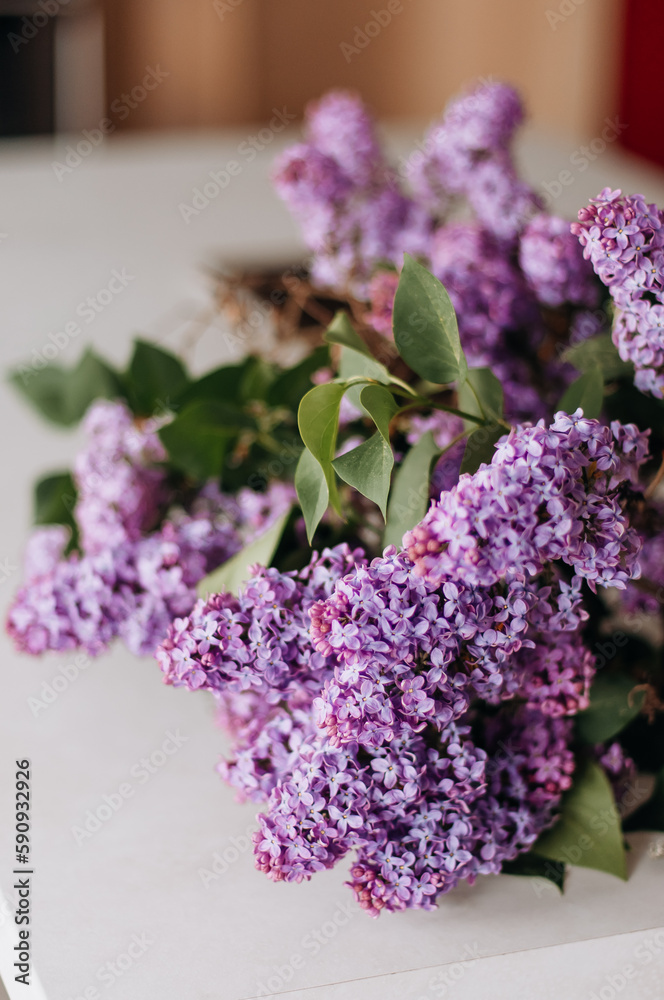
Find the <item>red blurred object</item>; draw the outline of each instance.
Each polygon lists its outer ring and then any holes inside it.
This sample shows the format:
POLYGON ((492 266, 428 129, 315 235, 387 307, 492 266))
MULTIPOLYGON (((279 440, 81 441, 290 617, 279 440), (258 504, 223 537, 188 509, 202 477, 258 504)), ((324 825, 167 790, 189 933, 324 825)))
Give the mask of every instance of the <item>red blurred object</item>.
POLYGON ((664 167, 664 75, 656 52, 664 39, 664 3, 660 0, 625 0, 620 105, 621 119, 628 125, 621 137, 621 144, 631 151, 650 160, 660 166, 664 167))

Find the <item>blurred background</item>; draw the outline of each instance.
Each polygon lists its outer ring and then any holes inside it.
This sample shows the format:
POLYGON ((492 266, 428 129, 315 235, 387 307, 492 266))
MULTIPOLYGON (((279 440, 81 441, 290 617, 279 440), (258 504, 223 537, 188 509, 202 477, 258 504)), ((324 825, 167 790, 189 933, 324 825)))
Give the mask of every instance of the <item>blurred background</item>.
POLYGON ((478 77, 502 78, 516 85, 524 95, 534 125, 564 138, 600 136, 606 119, 622 114, 630 124, 618 140, 628 149, 664 165, 664 130, 651 128, 664 111, 664 82, 650 53, 664 34, 664 4, 655 0, 323 0, 0 0, 0 135, 5 136, 81 131, 107 123, 104 131, 212 128, 268 120, 277 106, 299 116, 307 100, 337 85, 357 89, 381 118, 423 120, 438 114, 448 98, 478 77))

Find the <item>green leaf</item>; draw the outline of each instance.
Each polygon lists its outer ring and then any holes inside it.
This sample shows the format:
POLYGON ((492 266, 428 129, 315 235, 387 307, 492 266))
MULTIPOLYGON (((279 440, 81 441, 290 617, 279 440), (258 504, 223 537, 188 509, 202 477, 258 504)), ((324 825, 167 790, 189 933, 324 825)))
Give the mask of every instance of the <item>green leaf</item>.
POLYGON ((377 432, 362 444, 333 461, 333 467, 343 480, 379 506, 384 518, 386 517, 387 498, 389 493, 391 473, 394 463, 394 458, 391 446, 381 433, 377 432))
POLYGON ((134 412, 140 415, 148 415, 170 409, 189 384, 189 379, 185 370, 178 358, 154 344, 136 339, 133 353, 125 378, 128 397, 134 412))
POLYGON ((339 512, 339 503, 332 461, 335 456, 340 404, 346 390, 345 384, 331 382, 312 388, 303 398, 298 409, 298 425, 303 442, 320 464, 325 475, 330 500, 335 509, 339 512))
POLYGON ((261 357, 251 356, 246 360, 239 387, 239 399, 244 402, 259 400, 265 400, 270 388, 276 377, 276 368, 261 357))
POLYGON ((647 801, 624 820, 623 827, 625 831, 638 831, 642 830, 659 831, 664 831, 664 767, 657 773, 653 793, 647 801))
POLYGON ((240 429, 253 429, 256 423, 240 410, 232 406, 210 400, 189 403, 178 414, 173 421, 160 429, 159 435, 167 451, 172 464, 191 478, 201 481, 220 477, 225 456, 230 443, 236 438, 240 429))
POLYGON ((39 371, 30 366, 21 365, 9 375, 10 380, 15 386, 46 419, 63 426, 73 426, 81 420, 91 403, 97 398, 115 398, 123 394, 118 375, 102 360, 87 348, 74 368, 66 369, 56 365, 50 365, 39 371))
POLYGON ((635 686, 635 681, 622 673, 605 673, 601 670, 595 677, 590 692, 590 707, 576 716, 576 731, 583 740, 591 744, 602 743, 610 739, 618 733, 639 713, 644 695, 643 691, 638 692, 630 699, 630 694, 635 686))
POLYGON ((620 817, 617 811, 611 786, 605 773, 597 763, 589 759, 577 763, 573 786, 562 797, 560 817, 552 829, 542 834, 532 849, 533 853, 552 860, 604 871, 623 879, 627 877, 620 817))
POLYGON ((426 432, 407 453, 394 478, 387 515, 383 544, 400 546, 405 532, 413 528, 424 516, 429 505, 431 466, 434 459, 441 454, 441 449, 436 445, 431 432, 426 432))
POLYGON ((598 367, 607 381, 618 378, 625 378, 634 379, 634 368, 632 363, 622 361, 609 332, 588 339, 568 349, 563 355, 563 360, 568 362, 582 372, 587 372, 598 367))
POLYGON ((494 455, 496 442, 507 433, 503 425, 489 424, 483 427, 479 427, 469 435, 460 468, 460 474, 476 472, 482 463, 490 464, 494 455))
POLYGON ((433 383, 446 384, 457 380, 462 383, 465 378, 467 369, 466 360, 460 342, 456 317, 451 301, 443 285, 431 274, 406 253, 394 303, 393 318, 394 337, 401 356, 414 372, 433 383))
POLYGON ((60 524, 70 527, 73 539, 78 531, 74 520, 73 513, 77 498, 77 491, 70 472, 62 472, 43 477, 36 483, 34 493, 34 523, 40 525, 60 524))
POLYGON ((217 569, 201 580, 197 586, 197 595, 204 599, 209 595, 223 591, 237 595, 241 586, 251 578, 251 567, 257 564, 269 567, 280 541, 290 514, 290 509, 277 520, 274 525, 217 569))
POLYGON ((368 347, 355 330, 346 312, 342 311, 338 311, 323 337, 328 344, 336 344, 344 346, 362 354, 371 359, 372 355, 368 347))
POLYGON ((362 388, 360 394, 360 403, 373 420, 380 433, 388 444, 390 440, 389 429, 390 422, 399 409, 399 407, 390 391, 382 386, 369 385, 362 388))
POLYGON ((320 464, 306 447, 299 458, 295 474, 295 487, 304 518, 309 542, 311 543, 316 529, 327 508, 329 501, 329 493, 326 476, 320 464))
POLYGON ((599 418, 603 406, 604 384, 601 370, 596 367, 591 369, 574 381, 568 388, 560 402, 559 408, 569 414, 574 413, 581 406, 585 418, 599 418))
POLYGON ((327 347, 320 347, 315 350, 296 366, 281 373, 271 385, 267 394, 267 401, 269 406, 286 406, 296 411, 303 396, 312 386, 312 376, 315 372, 329 364, 329 351, 327 347))
POLYGON ((503 863, 500 873, 512 875, 543 878, 549 880, 562 892, 564 887, 566 868, 564 863, 543 858, 529 852, 518 855, 515 859, 503 863))
POLYGON ((502 385, 499 380, 489 368, 474 368, 468 370, 466 380, 459 389, 458 393, 459 409, 465 412, 481 418, 495 422, 502 419, 504 402, 502 385))
POLYGON ((245 363, 238 365, 227 366, 215 370, 188 385, 175 401, 178 408, 182 407, 192 402, 207 400, 219 401, 226 403, 238 403, 240 399, 240 388, 245 368, 245 363))

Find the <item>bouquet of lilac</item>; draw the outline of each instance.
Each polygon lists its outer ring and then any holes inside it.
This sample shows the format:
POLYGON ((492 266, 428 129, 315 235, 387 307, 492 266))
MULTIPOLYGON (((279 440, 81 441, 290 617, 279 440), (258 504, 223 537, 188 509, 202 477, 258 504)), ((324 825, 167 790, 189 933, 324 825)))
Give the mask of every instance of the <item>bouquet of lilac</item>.
POLYGON ((664 257, 660 247, 664 213, 640 196, 605 190, 570 224, 549 214, 516 170, 509 146, 523 110, 511 88, 491 83, 453 103, 400 174, 389 165, 367 110, 351 95, 333 93, 308 110, 305 141, 283 153, 275 167, 275 186, 299 220, 312 256, 309 276, 322 301, 340 306, 313 351, 287 370, 256 356, 193 380, 175 356, 140 341, 125 373, 88 354, 76 369, 27 378, 19 368, 12 379, 48 417, 70 424, 83 418, 89 442, 72 469, 37 484, 37 528, 28 548, 26 579, 9 613, 8 628, 18 647, 31 653, 80 646, 97 655, 118 635, 136 654, 154 651, 167 684, 211 693, 234 748, 218 769, 240 798, 263 804, 254 838, 257 867, 275 881, 305 879, 349 856, 351 889, 368 913, 431 907, 460 881, 502 872, 548 878, 562 888, 567 864, 581 864, 626 877, 624 832, 664 829, 664 681, 661 664, 664 510, 659 494, 664 446, 664 257))

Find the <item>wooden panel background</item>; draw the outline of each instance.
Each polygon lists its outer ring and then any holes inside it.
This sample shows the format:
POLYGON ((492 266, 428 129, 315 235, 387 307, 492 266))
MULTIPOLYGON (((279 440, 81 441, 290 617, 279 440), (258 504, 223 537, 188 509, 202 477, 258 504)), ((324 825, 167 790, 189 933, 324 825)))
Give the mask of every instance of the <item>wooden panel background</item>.
POLYGON ((122 123, 125 128, 211 126, 265 119, 275 105, 299 114, 308 99, 335 85, 358 89, 382 117, 434 116, 449 97, 478 76, 506 79, 523 89, 532 117, 544 127, 588 139, 599 131, 605 116, 617 113, 620 39, 624 0, 105 0, 108 102, 139 83, 147 65, 159 64, 172 75, 122 123), (369 29, 370 39, 363 29, 390 5, 392 9, 390 23, 369 29))

